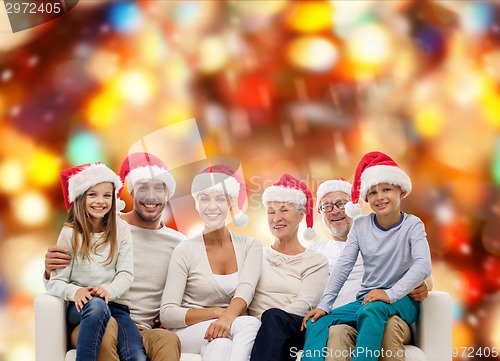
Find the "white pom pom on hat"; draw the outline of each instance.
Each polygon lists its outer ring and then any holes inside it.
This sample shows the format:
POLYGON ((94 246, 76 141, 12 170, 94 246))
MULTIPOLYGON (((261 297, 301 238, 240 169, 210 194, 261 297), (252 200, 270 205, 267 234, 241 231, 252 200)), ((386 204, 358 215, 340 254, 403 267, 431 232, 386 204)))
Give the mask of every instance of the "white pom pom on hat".
POLYGON ((307 229, 305 230, 303 235, 305 239, 309 241, 315 239, 316 233, 313 228, 313 201, 312 194, 305 183, 297 179, 290 175, 285 173, 273 185, 269 187, 263 192, 262 199, 264 205, 272 201, 293 203, 294 204, 300 205, 305 207, 307 229))

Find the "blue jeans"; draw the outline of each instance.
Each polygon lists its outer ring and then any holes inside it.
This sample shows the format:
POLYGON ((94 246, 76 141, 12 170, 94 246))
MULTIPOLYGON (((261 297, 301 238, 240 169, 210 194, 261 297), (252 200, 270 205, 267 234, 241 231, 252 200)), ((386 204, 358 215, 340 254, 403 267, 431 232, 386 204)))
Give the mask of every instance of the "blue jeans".
POLYGON ((106 304, 104 300, 98 297, 93 297, 83 308, 81 312, 77 312, 74 302, 69 302, 67 313, 69 328, 69 333, 80 323, 80 329, 77 341, 77 350, 76 361, 95 361, 97 358, 102 339, 108 321, 111 315, 116 319, 118 326, 118 340, 117 351, 121 361, 146 361, 147 357, 142 343, 142 339, 139 331, 137 327, 130 317, 129 310, 127 306, 112 302, 106 304))
POLYGON ((298 351, 302 349, 304 342, 305 333, 300 330, 303 316, 292 314, 277 308, 272 308, 267 310, 262 314, 261 321, 262 322, 254 343, 251 354, 250 361, 295 361, 298 351))
POLYGON ((332 310, 330 313, 318 319, 314 323, 308 319, 302 361, 323 361, 326 353, 325 347, 328 339, 330 325, 345 324, 355 327, 358 331, 355 354, 351 361, 367 360, 365 361, 377 361, 379 356, 381 346, 384 333, 385 326, 389 317, 393 315, 397 315, 403 319, 406 323, 410 324, 416 321, 419 315, 420 303, 406 296, 401 299, 391 304, 386 303, 382 301, 377 301, 361 305, 362 298, 350 303, 332 310))

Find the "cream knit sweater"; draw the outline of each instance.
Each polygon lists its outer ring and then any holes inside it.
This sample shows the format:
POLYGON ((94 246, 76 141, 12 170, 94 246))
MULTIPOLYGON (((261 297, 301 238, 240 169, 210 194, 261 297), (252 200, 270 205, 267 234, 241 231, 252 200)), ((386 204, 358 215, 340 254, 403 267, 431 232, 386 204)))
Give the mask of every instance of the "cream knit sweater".
POLYGON ((173 252, 167 276, 160 314, 161 321, 163 326, 170 329, 176 329, 186 327, 185 319, 187 311, 192 308, 217 307, 227 307, 234 297, 242 298, 248 305, 252 300, 257 283, 260 276, 262 264, 262 244, 256 239, 230 232, 231 237, 237 261, 238 273, 238 286, 234 291, 228 294, 221 287, 213 276, 207 255, 205 245, 201 235, 197 236, 178 245, 173 252))

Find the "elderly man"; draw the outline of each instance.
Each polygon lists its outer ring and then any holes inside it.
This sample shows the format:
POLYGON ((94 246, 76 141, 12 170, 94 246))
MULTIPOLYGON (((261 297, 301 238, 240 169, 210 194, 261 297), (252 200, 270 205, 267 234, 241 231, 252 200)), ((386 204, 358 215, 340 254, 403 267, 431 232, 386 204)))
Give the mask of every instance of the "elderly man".
MULTIPOLYGON (((158 317, 170 259, 174 247, 180 242, 185 239, 184 235, 165 226, 161 220, 161 216, 166 204, 175 191, 175 181, 165 165, 159 158, 149 153, 140 152, 129 155, 123 162, 119 173, 123 182, 128 181, 128 187, 133 203, 133 211, 119 215, 130 225, 133 243, 134 269, 135 278, 128 294, 131 303, 130 314, 141 333, 146 353, 151 361, 180 361, 180 343, 178 337, 173 333, 162 328, 157 328, 159 321, 158 317)), ((116 349, 116 344, 118 330, 116 322, 110 318, 101 346, 98 361, 120 361, 116 349)), ((45 279, 49 278, 51 270, 63 268, 72 260, 63 248, 55 246, 49 248, 45 258, 45 279)), ((75 345, 78 329, 71 335, 72 344, 75 345)))
MULTIPOLYGON (((346 203, 350 201, 351 189, 351 184, 344 179, 339 179, 326 181, 318 187, 316 200, 318 211, 321 215, 323 223, 330 234, 332 239, 320 239, 309 247, 327 256, 331 272, 343 249, 352 225, 352 219, 347 216, 344 209, 346 203)), ((385 330, 380 361, 393 361, 404 360, 404 345, 411 342, 411 334, 409 326, 398 316, 394 316, 389 319, 385 330)), ((325 361, 346 361, 351 360, 351 351, 355 349, 357 330, 347 325, 336 325, 330 327, 329 339, 327 344, 328 352, 325 361)), ((361 284, 364 271, 361 256, 357 261, 333 306, 335 308, 356 300, 356 294, 361 288, 361 284)), ((410 297, 418 301, 424 300, 432 286, 432 279, 430 278, 409 294, 410 297)))

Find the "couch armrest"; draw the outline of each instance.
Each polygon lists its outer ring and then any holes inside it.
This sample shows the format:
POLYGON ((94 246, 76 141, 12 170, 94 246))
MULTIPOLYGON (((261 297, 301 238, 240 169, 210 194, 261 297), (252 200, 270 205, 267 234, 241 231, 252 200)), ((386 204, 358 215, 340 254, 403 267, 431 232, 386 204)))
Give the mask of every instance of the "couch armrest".
POLYGON ((66 302, 60 298, 52 296, 47 294, 43 294, 36 297, 34 301, 35 325, 35 339, 36 361, 64 361, 67 350, 67 336, 66 313, 66 302))
POLYGON ((448 293, 440 291, 430 291, 428 296, 421 304, 421 310, 418 322, 416 344, 424 353, 428 361, 452 361, 452 330, 451 307, 451 300, 448 293))

